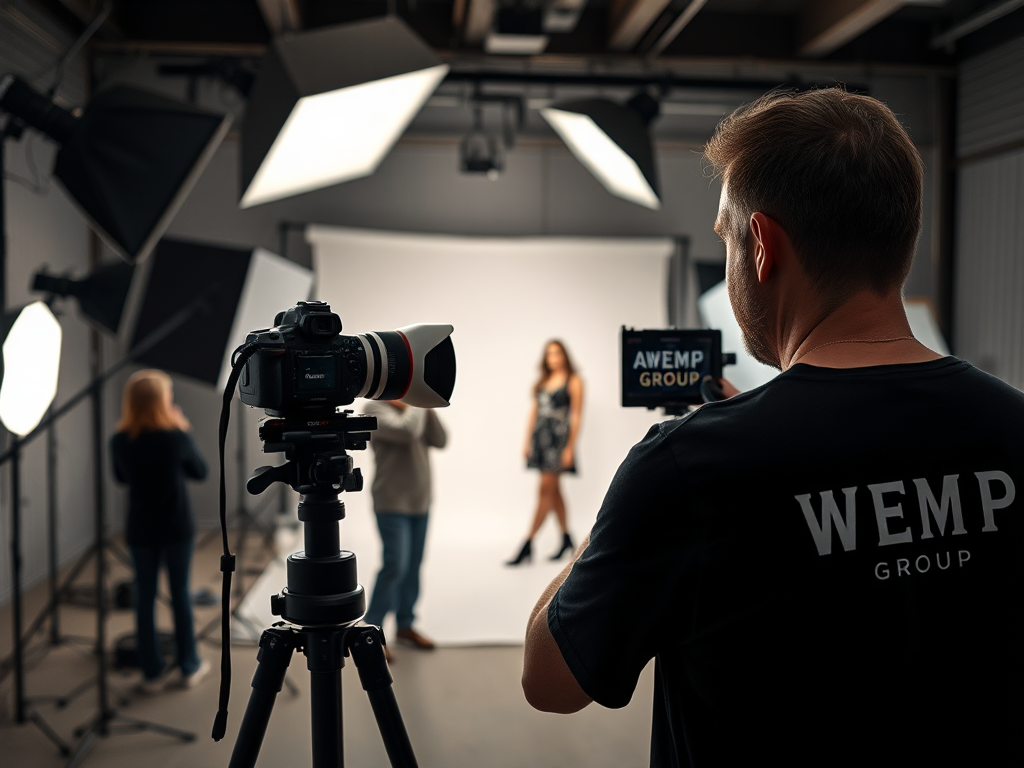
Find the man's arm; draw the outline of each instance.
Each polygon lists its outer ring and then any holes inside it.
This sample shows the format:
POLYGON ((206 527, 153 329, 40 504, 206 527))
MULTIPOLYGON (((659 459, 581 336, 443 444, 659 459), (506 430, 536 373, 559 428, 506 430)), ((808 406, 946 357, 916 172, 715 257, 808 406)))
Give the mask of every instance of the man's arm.
POLYGON ((433 409, 427 409, 425 415, 424 438, 427 445, 434 448, 443 449, 447 442, 447 434, 443 425, 433 409))
POLYGON ((426 422, 425 413, 422 409, 411 408, 401 401, 377 401, 364 405, 364 412, 368 415, 376 416, 377 422, 377 429, 372 434, 372 440, 399 443, 410 443, 422 436, 426 422))
POLYGON ((579 711, 592 702, 591 698, 582 690, 566 663, 557 644, 548 627, 547 616, 549 605, 555 594, 567 577, 573 566, 589 543, 589 535, 581 544, 571 561, 546 589, 532 611, 528 624, 525 645, 522 684, 527 700, 534 708, 543 711, 567 714, 579 711))

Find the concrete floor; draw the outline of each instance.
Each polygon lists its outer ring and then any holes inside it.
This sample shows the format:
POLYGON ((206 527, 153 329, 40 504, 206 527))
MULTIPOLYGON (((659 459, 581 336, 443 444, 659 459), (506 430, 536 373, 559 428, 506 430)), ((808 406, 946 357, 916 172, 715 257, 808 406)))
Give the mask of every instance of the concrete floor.
MULTIPOLYGON (((458 647, 425 652, 399 647, 394 650, 394 690, 420 765, 450 768, 498 768, 586 766, 590 768, 645 766, 648 762, 652 685, 651 668, 645 671, 632 704, 621 710, 607 710, 595 705, 573 716, 536 713, 526 703, 519 687, 522 647, 458 647)), ((215 672, 197 687, 146 698, 132 692, 138 673, 114 671, 109 677, 112 702, 120 714, 194 732, 197 739, 186 743, 152 731, 113 734, 96 740, 83 759, 85 766, 166 768, 227 765, 248 697, 257 651, 240 643, 232 648, 233 679, 227 738, 218 744, 209 737, 218 702, 219 633, 214 631, 209 642, 201 643, 201 653, 215 663, 215 672)), ((281 692, 257 764, 263 766, 311 765, 309 679, 302 656, 296 656, 288 674, 298 693, 281 692)), ((34 697, 60 696, 91 679, 95 669, 92 642, 70 639, 53 648, 41 632, 27 651, 27 693, 34 697)), ((33 723, 15 724, 12 676, 0 681, 0 763, 12 766, 57 767, 69 762, 33 723)), ((390 765, 356 671, 351 665, 343 673, 344 751, 348 765, 375 768, 390 765)), ((97 693, 94 685, 64 707, 45 700, 32 707, 74 750, 76 727, 92 718, 97 710, 97 693)), ((217 538, 198 550, 193 569, 193 588, 209 587, 219 594, 217 538)), ((66 605, 61 608, 61 632, 95 638, 95 613, 91 608, 66 605)), ((11 605, 0 608, 0 658, 7 659, 11 646, 11 605)), ((131 611, 114 611, 109 620, 108 637, 112 639, 132 630, 131 611)), ((38 585, 26 594, 25 619, 33 618, 46 601, 46 585, 38 585)), ((218 615, 218 608, 196 608, 196 624, 200 628, 218 615)), ((129 577, 126 566, 114 564, 110 584, 129 577)), ((169 612, 161 606, 159 626, 170 628, 169 612)), ((252 536, 249 552, 259 553, 259 541, 252 536)), ((93 578, 91 566, 81 577, 85 585, 93 578)))

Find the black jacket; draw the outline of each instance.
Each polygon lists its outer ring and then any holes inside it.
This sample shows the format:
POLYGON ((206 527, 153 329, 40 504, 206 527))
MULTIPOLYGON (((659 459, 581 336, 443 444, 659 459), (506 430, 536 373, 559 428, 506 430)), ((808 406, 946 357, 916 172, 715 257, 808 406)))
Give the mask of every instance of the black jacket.
POLYGON ((111 438, 111 453, 115 478, 129 487, 129 507, 125 535, 129 546, 144 546, 188 540, 194 535, 194 527, 186 484, 186 478, 201 480, 207 476, 207 465, 188 433, 177 430, 142 433, 132 441, 125 432, 118 432, 111 438))

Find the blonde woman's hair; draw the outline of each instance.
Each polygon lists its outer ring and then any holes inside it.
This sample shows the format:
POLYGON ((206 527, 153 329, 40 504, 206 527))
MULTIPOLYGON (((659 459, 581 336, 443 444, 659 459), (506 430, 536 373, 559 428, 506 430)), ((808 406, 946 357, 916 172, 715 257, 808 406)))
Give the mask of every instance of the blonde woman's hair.
POLYGON ((164 371, 148 369, 137 372, 131 376, 125 386, 122 401, 122 413, 116 429, 127 434, 133 440, 142 433, 177 429, 179 424, 171 408, 172 380, 164 371))

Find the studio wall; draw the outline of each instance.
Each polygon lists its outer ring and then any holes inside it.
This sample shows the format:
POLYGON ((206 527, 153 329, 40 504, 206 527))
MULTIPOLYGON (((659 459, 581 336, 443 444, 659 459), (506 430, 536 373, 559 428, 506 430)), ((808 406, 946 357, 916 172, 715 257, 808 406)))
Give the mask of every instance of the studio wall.
POLYGON ((1018 388, 1024 388, 1024 238, 1024 110, 1020 109, 1024 92, 1024 36, 967 61, 962 64, 958 122, 957 268, 955 282, 955 353, 1018 388))

